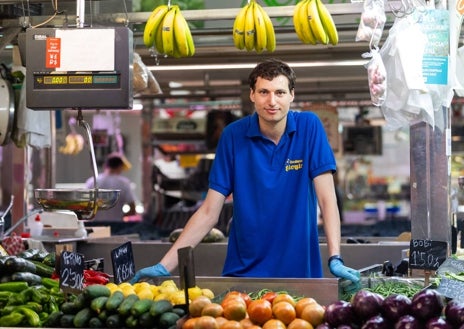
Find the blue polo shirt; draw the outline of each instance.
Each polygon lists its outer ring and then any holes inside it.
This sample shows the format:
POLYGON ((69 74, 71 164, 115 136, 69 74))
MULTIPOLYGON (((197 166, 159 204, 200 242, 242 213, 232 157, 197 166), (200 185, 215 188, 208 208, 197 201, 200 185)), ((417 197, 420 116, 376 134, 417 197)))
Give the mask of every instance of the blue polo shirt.
POLYGON ((222 132, 209 178, 209 187, 226 196, 233 194, 233 218, 230 228, 226 261, 223 270, 223 276, 294 278, 313 278, 322 277, 322 269, 318 238, 317 217, 317 201, 312 179, 322 173, 336 170, 336 162, 325 132, 319 119, 313 112, 288 112, 286 130, 278 145, 263 136, 259 130, 258 117, 256 113, 229 124, 222 132))

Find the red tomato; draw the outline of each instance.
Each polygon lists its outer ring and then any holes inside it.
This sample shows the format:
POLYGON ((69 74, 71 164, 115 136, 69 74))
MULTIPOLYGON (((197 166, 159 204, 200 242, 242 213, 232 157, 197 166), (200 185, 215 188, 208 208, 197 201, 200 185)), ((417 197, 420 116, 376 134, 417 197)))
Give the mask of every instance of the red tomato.
POLYGON ((268 292, 267 292, 260 298, 266 300, 270 302, 272 304, 274 300, 277 295, 277 293, 275 292, 270 291, 268 292))

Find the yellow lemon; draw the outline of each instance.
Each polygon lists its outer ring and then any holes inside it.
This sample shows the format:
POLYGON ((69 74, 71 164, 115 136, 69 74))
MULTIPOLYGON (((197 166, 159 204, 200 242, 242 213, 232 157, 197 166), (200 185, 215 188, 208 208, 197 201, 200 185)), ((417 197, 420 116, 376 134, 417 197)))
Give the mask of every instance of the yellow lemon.
POLYGON ((159 287, 159 286, 154 285, 150 285, 150 289, 152 292, 155 298, 158 294, 160 294, 159 287))
POLYGON ((155 296, 154 300, 156 301, 161 300, 169 300, 169 296, 165 294, 161 293, 160 293, 156 296, 155 296))
POLYGON ((172 288, 172 286, 176 288, 177 288, 177 285, 174 280, 166 280, 162 282, 160 286, 163 287, 171 286, 172 288))
POLYGON ((142 290, 149 289, 150 289, 150 284, 147 282, 139 282, 135 284, 134 285, 134 289, 136 293, 137 293, 142 290))
POLYGON ((202 295, 202 289, 200 287, 196 286, 194 287, 192 287, 188 288, 188 293, 189 299, 193 300, 202 295))
POLYGON ((123 282, 118 285, 120 287, 118 288, 124 289, 126 287, 131 287, 133 290, 133 285, 128 282, 123 282))
POLYGON ((137 296, 141 299, 146 299, 153 300, 154 298, 154 296, 152 292, 149 288, 145 288, 147 289, 140 289, 137 293, 136 291, 137 296))
POLYGON ((136 294, 136 293, 133 288, 132 286, 126 286, 120 289, 122 290, 124 296, 126 297, 132 294, 136 294))
POLYGON ((201 288, 202 294, 202 295, 208 297, 209 299, 213 299, 215 296, 212 290, 211 290, 207 288, 203 288, 202 290, 201 288))
POLYGON ((170 300, 173 305, 177 305, 186 304, 185 293, 185 291, 183 290, 179 290, 169 295, 170 300))
POLYGON ((170 294, 175 292, 179 290, 178 289, 176 286, 162 286, 159 288, 159 292, 163 294, 170 295, 170 294))

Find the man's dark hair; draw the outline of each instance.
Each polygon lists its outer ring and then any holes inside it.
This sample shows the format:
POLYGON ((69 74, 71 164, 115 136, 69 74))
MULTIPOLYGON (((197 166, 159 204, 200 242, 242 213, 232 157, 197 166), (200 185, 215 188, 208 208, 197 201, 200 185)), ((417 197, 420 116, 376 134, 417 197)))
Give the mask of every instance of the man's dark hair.
POLYGON ((115 169, 120 167, 124 164, 122 159, 121 158, 121 157, 113 155, 114 156, 109 156, 106 161, 105 165, 109 168, 115 169))
POLYGON ((249 75, 249 85, 252 90, 256 90, 255 89, 256 82, 258 77, 269 80, 273 79, 280 75, 283 75, 288 78, 289 82, 289 89, 290 91, 294 90, 295 86, 296 76, 292 68, 282 61, 277 59, 267 59, 257 65, 249 75))

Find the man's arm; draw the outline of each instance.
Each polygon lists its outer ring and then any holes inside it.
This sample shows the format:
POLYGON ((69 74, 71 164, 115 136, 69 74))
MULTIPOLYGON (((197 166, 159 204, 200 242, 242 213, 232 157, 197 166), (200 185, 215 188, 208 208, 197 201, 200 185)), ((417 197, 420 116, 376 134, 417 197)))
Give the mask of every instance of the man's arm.
POLYGON ((341 232, 340 223, 340 218, 338 209, 333 176, 331 172, 327 172, 318 176, 314 179, 314 184, 322 217, 324 230, 327 241, 328 253, 328 257, 335 255, 340 255, 341 232))

